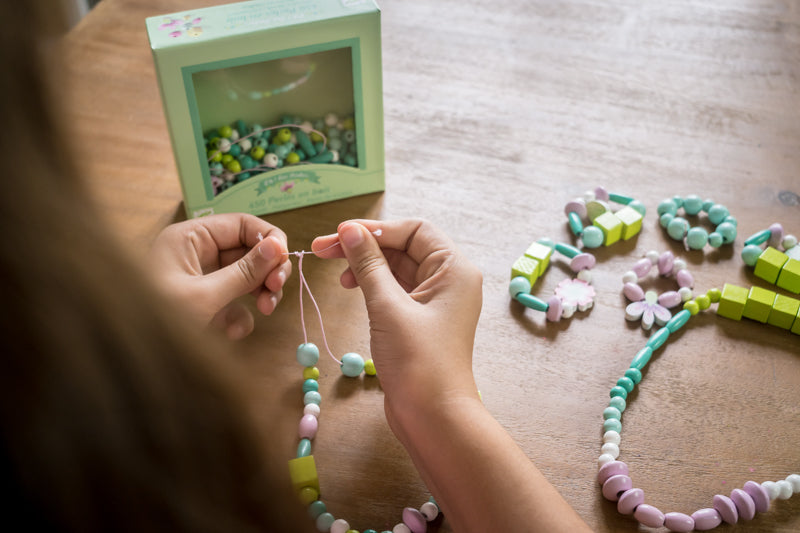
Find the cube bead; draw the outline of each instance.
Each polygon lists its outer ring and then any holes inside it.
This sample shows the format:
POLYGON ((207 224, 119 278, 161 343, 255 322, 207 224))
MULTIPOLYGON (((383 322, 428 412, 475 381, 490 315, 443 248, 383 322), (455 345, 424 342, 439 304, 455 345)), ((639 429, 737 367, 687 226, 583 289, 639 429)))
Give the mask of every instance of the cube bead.
POLYGON ((789 258, 783 266, 777 280, 777 286, 796 294, 800 294, 800 260, 789 258))
POLYGON ((772 310, 776 297, 776 293, 772 291, 755 286, 750 289, 742 316, 762 323, 766 323, 772 310))
POLYGON ((512 266, 511 279, 520 276, 528 280, 532 287, 538 278, 539 265, 539 261, 523 255, 516 260, 512 266))
POLYGON ((553 250, 550 246, 545 245, 538 242, 534 242, 529 246, 524 255, 538 262, 538 269, 537 276, 542 276, 548 267, 550 258, 552 254, 553 250))
POLYGON ((783 266, 788 261, 788 256, 775 248, 769 246, 759 255, 754 268, 754 274, 758 277, 765 280, 770 283, 775 284, 783 266))
POLYGON ((594 221, 594 225, 602 229, 605 238, 603 243, 605 246, 609 246, 619 241, 622 236, 623 222, 613 213, 607 211, 598 216, 594 221))
POLYGON ((643 217, 640 213, 631 207, 626 206, 614 213, 622 222, 622 239, 627 240, 640 232, 642 227, 643 217))
POLYGON ((310 487, 314 489, 319 493, 320 489, 317 471, 313 455, 295 458, 288 461, 290 476, 295 491, 299 494, 301 490, 306 487, 310 487))
POLYGON ((800 310, 799 310, 797 315, 795 318, 794 322, 790 331, 795 334, 800 335, 800 310))
POLYGON ((768 319, 768 324, 789 330, 794 323, 800 309, 800 300, 779 294, 775 297, 775 300, 772 311, 768 319))
POLYGON ((736 320, 741 319, 748 296, 748 289, 730 284, 724 284, 717 311, 717 315, 736 320))

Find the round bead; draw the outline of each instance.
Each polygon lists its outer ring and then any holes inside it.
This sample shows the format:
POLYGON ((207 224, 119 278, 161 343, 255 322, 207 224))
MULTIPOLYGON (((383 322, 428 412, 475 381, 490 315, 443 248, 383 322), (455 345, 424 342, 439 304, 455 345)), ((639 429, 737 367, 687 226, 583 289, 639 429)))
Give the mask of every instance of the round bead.
POLYGON ((769 495, 766 490, 759 484, 753 481, 747 481, 744 486, 743 489, 753 500, 757 512, 765 512, 769 509, 770 500, 769 495))
POLYGON ((706 294, 708 296, 711 303, 717 303, 720 301, 721 297, 721 290, 720 290, 716 288, 711 288, 713 289, 708 290, 706 294))
POLYGON ((311 391, 319 391, 319 384, 317 380, 313 379, 306 379, 303 384, 302 389, 304 393, 311 391))
POLYGON ((311 379, 317 380, 320 375, 319 368, 311 366, 304 368, 303 372, 303 376, 304 380, 311 379))
POLYGON ((598 467, 601 468, 607 464, 614 461, 615 459, 614 457, 609 454, 602 454, 598 457, 597 461, 598 467))
POLYGON ((781 245, 784 250, 788 250, 792 248, 798 244, 798 238, 793 235, 787 235, 781 240, 781 245))
POLYGON ((726 217, 730 214, 728 210, 724 205, 718 204, 713 204, 708 210, 708 218, 711 223, 715 225, 721 224, 726 217))
POLYGON ((318 516, 327 511, 326 506, 320 499, 309 504, 308 513, 312 519, 316 520, 318 516))
POLYGON ((758 259, 761 255, 763 251, 760 247, 754 244, 748 244, 742 249, 741 256, 745 264, 751 267, 754 267, 758 259))
POLYGON ((640 370, 636 368, 630 368, 626 370, 624 375, 632 380, 636 384, 640 383, 642 379, 642 374, 640 370))
POLYGON ((581 239, 585 247, 590 248, 597 248, 602 245, 605 238, 602 229, 596 226, 586 226, 584 229, 581 239))
POLYGON ((660 216, 664 214, 670 214, 674 216, 677 212, 677 206, 675 202, 671 199, 666 199, 659 203, 657 210, 657 214, 660 216))
POLYGON ((619 497, 617 508, 619 513, 627 515, 632 514, 638 506, 644 503, 644 493, 642 489, 637 488, 633 488, 626 491, 619 497))
POLYGON ((315 391, 310 391, 304 394, 304 406, 312 403, 319 405, 321 402, 321 396, 319 392, 315 391))
POLYGON ((634 512, 634 518, 642 524, 646 526, 655 528, 663 526, 665 521, 665 515, 657 508, 647 504, 640 504, 634 512))
POLYGON ((627 399, 628 391, 624 388, 622 386, 616 385, 610 390, 610 396, 612 397, 616 396, 620 396, 624 399, 627 399))
POLYGON ((319 349, 312 343, 299 344, 296 354, 297 360, 303 367, 312 367, 319 361, 319 349))
POLYGON ((312 415, 318 418, 321 412, 319 404, 313 403, 307 403, 304 408, 304 415, 312 415))
POLYGON ((691 516, 694 522, 694 527, 696 530, 703 531, 714 529, 722 523, 722 518, 720 514, 716 509, 710 508, 705 508, 694 512, 691 516))
POLYGON ((608 419, 604 421, 602 426, 604 431, 614 431, 618 432, 618 433, 622 431, 622 426, 620 420, 616 419, 608 419))
POLYGON ((301 439, 313 439, 318 431, 318 419, 314 415, 310 414, 305 414, 301 419, 299 425, 298 434, 301 439))
POLYGON ((358 377, 364 369, 365 364, 363 359, 359 354, 353 353, 347 353, 342 356, 342 361, 341 370, 344 375, 350 377, 358 377))
POLYGON ((349 524, 346 520, 342 519, 336 519, 331 525, 330 529, 330 533, 346 533, 350 528, 349 524))
POLYGON ((588 284, 592 283, 592 272, 589 270, 582 270, 577 273, 577 274, 576 278, 588 284))
POLYGON ((602 186, 598 186, 593 191, 596 199, 602 201, 606 202, 609 201, 609 194, 607 190, 603 187, 602 186))
POLYGON ((632 284, 637 284, 638 282, 638 276, 632 271, 627 271, 623 274, 622 278, 623 284, 631 283, 632 284))
POLYGON ((667 226, 667 232, 669 236, 675 240, 679 241, 683 239, 686 234, 688 227, 688 222, 684 219, 680 217, 674 217, 667 226))
POLYGON ((629 393, 633 391, 635 384, 630 378, 626 377, 622 377, 617 380, 617 385, 622 387, 629 393))
POLYGON ((744 490, 736 488, 732 491, 730 498, 735 503, 739 516, 743 520, 752 520, 755 515, 755 504, 752 498, 744 490))
POLYGON ((295 152, 290 152, 286 157, 286 163, 287 165, 291 165, 296 164, 300 162, 300 156, 295 152))
POLYGON ((784 479, 791 484, 794 493, 800 494, 800 475, 796 474, 791 474, 784 479))
POLYGON ((326 532, 330 531, 330 529, 335 519, 333 515, 327 512, 324 512, 318 516, 315 523, 318 531, 322 532, 326 532))
POLYGON ((312 503, 318 499, 319 495, 318 491, 312 487, 303 487, 299 492, 299 496, 301 501, 304 505, 308 505, 312 503))
POLYGON ((769 496, 770 500, 774 500, 778 497, 779 489, 777 483, 770 481, 765 481, 761 484, 767 492, 769 496))
POLYGON ((392 532, 393 533, 412 533, 411 530, 406 524, 402 523, 399 523, 393 527, 392 532))
POLYGON ((685 302, 691 300, 693 295, 691 288, 687 287, 679 287, 681 288, 677 291, 681 296, 681 300, 685 302))
POLYGON ((516 276, 510 281, 509 286, 509 292, 512 298, 517 296, 517 294, 522 293, 526 294, 530 292, 532 287, 530 281, 526 278, 522 276, 516 276))
POLYGON ((619 456, 620 450, 618 445, 611 442, 603 444, 601 448, 601 454, 608 454, 615 458, 615 459, 619 456))
POLYGON ((605 408, 603 412, 603 416, 604 420, 611 419, 615 419, 619 420, 621 418, 622 414, 619 409, 610 406, 605 408))
POLYGON ((615 431, 606 431, 603 436, 603 443, 607 443, 611 442, 619 446, 621 441, 621 437, 619 433, 615 431))
POLYGON ((696 195, 688 195, 684 200, 683 208, 687 214, 693 216, 698 214, 702 210, 703 204, 703 199, 696 195))
POLYGON ((620 474, 609 477, 603 484, 602 489, 603 496, 610 501, 618 501, 620 495, 624 492, 632 488, 632 481, 630 476, 620 474))
POLYGON ((402 512, 402 521, 408 526, 412 533, 425 533, 427 526, 425 517, 416 509, 409 507, 405 507, 402 512))
POLYGON ((732 243, 735 239, 737 234, 737 230, 736 226, 729 222, 722 222, 716 227, 715 232, 721 235, 724 244, 732 243))
POLYGON ((692 517, 683 513, 674 512, 670 512, 665 514, 664 526, 674 532, 678 532, 685 533, 690 532, 696 527, 692 517))
POLYGON ((662 228, 666 229, 671 221, 675 218, 673 214, 665 213, 659 217, 659 223, 662 228))
POLYGON ((646 214, 646 209, 645 205, 641 202, 637 200, 633 200, 627 204, 630 207, 635 210, 644 217, 646 214))
POLYGON ((423 503, 420 507, 420 512, 425 518, 429 522, 434 520, 438 517, 439 513, 439 509, 437 505, 430 501, 423 503))
POLYGON ((375 376, 377 372, 376 373, 376 368, 373 359, 369 359, 365 362, 364 366, 364 370, 365 374, 371 376, 375 376))
POLYGON ((723 521, 729 524, 735 524, 738 520, 738 510, 734 502, 729 497, 718 494, 713 497, 713 508, 718 511, 723 521))
POLYGON ((625 411, 626 405, 626 401, 622 398, 618 396, 610 398, 609 406, 617 409, 621 413, 625 411))
POLYGON ((724 239, 722 235, 715 231, 709 234, 708 240, 708 244, 713 248, 718 248, 724 243, 724 239))
POLYGON ((778 489, 778 493, 777 498, 782 500, 789 499, 792 495, 794 491, 792 485, 789 481, 785 480, 781 480, 776 482, 776 486, 778 489))
POLYGON ((695 315, 699 313, 699 305, 694 301, 688 301, 684 303, 683 308, 684 309, 689 311, 691 315, 695 315))
POLYGON ((688 247, 693 250, 700 250, 707 244, 709 236, 707 231, 703 228, 699 227, 693 227, 687 232, 686 241, 688 247))

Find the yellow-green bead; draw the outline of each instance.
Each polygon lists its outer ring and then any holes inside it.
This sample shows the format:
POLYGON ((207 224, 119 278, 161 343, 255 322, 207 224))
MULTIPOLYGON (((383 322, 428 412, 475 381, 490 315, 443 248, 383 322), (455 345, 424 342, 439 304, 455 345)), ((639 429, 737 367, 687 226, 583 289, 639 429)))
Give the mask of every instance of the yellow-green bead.
POLYGON ((237 173, 241 171, 241 165, 239 161, 237 160, 233 160, 229 162, 225 165, 226 169, 234 173, 237 173))
POLYGON ((225 154, 221 156, 221 161, 223 165, 227 166, 227 164, 234 160, 234 156, 230 154, 225 154))
POLYGON ((366 375, 373 376, 377 375, 376 374, 376 370, 374 362, 372 359, 368 359, 365 363, 364 370, 366 375))
POLYGON ((232 136, 233 132, 232 128, 229 126, 223 126, 218 129, 218 133, 219 133, 221 137, 228 138, 232 136))
POLYGON ((304 380, 311 379, 317 380, 320 375, 319 369, 316 367, 305 367, 303 371, 303 376, 304 380))
POLYGON ((211 162, 219 162, 222 160, 223 156, 222 152, 220 150, 216 149, 210 149, 207 153, 208 157, 211 162))
POLYGON ((706 294, 709 298, 711 303, 717 303, 719 302, 721 298, 721 294, 722 294, 720 290, 716 288, 711 288, 706 294))
POLYGON ((261 147, 259 146, 255 146, 251 148, 250 153, 251 157, 256 160, 259 161, 263 158, 265 154, 265 150, 261 147))
POLYGON ((299 491, 299 495, 301 502, 305 505, 309 505, 318 499, 319 493, 312 487, 304 487, 299 491))
POLYGON ((346 533, 360 533, 356 530, 352 529, 348 530, 347 529, 346 533))
POLYGON ((295 152, 291 152, 286 156, 285 163, 290 165, 299 163, 300 161, 300 155, 295 152))
POLYGON ((688 310, 692 316, 697 315, 699 312, 700 308, 696 301, 694 300, 689 300, 691 301, 687 301, 683 306, 683 309, 688 310))
POLYGON ((709 308, 711 303, 710 298, 706 295, 701 295, 697 297, 696 296, 695 300, 698 305, 700 310, 704 310, 709 308))
POLYGON ((291 140, 291 130, 287 128, 282 128, 276 132, 273 138, 274 144, 285 144, 291 140))

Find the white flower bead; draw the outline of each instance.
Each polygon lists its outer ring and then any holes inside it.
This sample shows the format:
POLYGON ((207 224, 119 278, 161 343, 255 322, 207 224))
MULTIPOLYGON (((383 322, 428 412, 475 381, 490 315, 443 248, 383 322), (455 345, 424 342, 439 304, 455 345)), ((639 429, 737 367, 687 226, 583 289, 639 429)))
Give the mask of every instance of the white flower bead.
POLYGON ((393 527, 392 532, 393 533, 412 533, 410 529, 406 524, 402 523, 399 523, 393 527))
POLYGON ((769 496, 770 500, 774 500, 778 497, 779 489, 776 483, 772 481, 766 481, 760 484, 767 492, 769 496))
POLYGON ((692 299, 693 295, 693 292, 691 288, 687 287, 681 287, 678 291, 681 297, 681 302, 686 302, 692 299))
POLYGON ((793 492, 792 484, 784 479, 776 482, 779 492, 777 498, 783 500, 788 499, 792 496, 793 492))
POLYGON ((672 273, 676 273, 683 269, 687 269, 687 264, 685 260, 681 259, 675 259, 673 263, 673 268, 672 273))
POLYGON ((569 304, 570 305, 564 304, 562 310, 562 317, 567 319, 571 317, 575 312, 577 308, 575 305, 569 304))
POLYGON ((350 529, 350 525, 346 520, 342 519, 336 519, 333 523, 330 528, 330 533, 345 533, 350 529))
POLYGON ((650 261, 652 265, 657 265, 660 256, 659 252, 654 250, 649 250, 645 255, 646 258, 650 261))
POLYGON ((597 461, 598 467, 599 468, 600 468, 606 464, 615 460, 615 459, 616 458, 609 454, 604 453, 599 456, 597 461))
POLYGON ((607 443, 611 442, 619 446, 621 441, 621 437, 619 433, 613 430, 609 430, 604 433, 603 438, 603 443, 607 443))
POLYGON ((611 455, 616 460, 619 456, 620 451, 618 445, 611 442, 609 442, 602 445, 601 449, 601 453, 611 455))
POLYGON ((320 407, 318 404, 310 403, 304 407, 304 415, 310 414, 318 418, 321 412, 320 407))
POLYGON ((628 271, 623 274, 622 279, 623 283, 638 283, 638 276, 632 271, 628 271))
POLYGON ((786 481, 792 484, 793 492, 800 495, 800 475, 796 474, 792 474, 786 477, 786 481))
POLYGON ((432 521, 436 519, 439 513, 438 506, 432 502, 425 502, 419 509, 420 513, 425 517, 426 521, 432 521))
POLYGON ((592 281, 592 274, 590 270, 582 270, 578 272, 577 277, 578 279, 583 281, 587 283, 591 283, 592 281))

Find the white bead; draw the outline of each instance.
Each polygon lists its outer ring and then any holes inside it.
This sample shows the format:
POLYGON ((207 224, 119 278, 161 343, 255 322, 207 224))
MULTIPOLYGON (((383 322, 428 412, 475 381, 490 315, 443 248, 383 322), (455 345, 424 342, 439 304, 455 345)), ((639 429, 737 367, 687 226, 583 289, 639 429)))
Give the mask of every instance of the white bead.
POLYGON ((225 153, 229 151, 231 147, 231 141, 225 138, 221 138, 218 143, 218 147, 221 152, 225 153))
POLYGON ((406 524, 402 523, 399 523, 393 527, 392 532, 393 533, 412 533, 410 529, 406 524))
POLYGON ((687 269, 687 264, 685 260, 681 259, 675 259, 673 262, 673 268, 671 272, 676 273, 683 269, 687 269))
POLYGON ((634 284, 638 283, 638 277, 635 272, 631 271, 628 271, 623 274, 622 279, 623 283, 634 283, 634 284))
POLYGON ((311 133, 313 129, 313 124, 309 121, 304 121, 304 122, 300 124, 300 130, 307 134, 311 133))
POLYGON ((618 447, 621 441, 621 437, 619 433, 613 430, 609 430, 604 433, 603 438, 603 443, 615 443, 618 447))
POLYGON ((686 302, 692 299, 693 295, 693 292, 691 288, 687 287, 681 287, 678 291, 681 297, 682 302, 686 302))
POLYGON ((319 404, 309 403, 304 408, 304 415, 310 414, 316 417, 319 417, 321 410, 319 404))
POLYGON ((350 529, 350 525, 346 520, 342 519, 336 519, 331 526, 330 533, 346 533, 350 529))
POLYGON ((788 499, 792 496, 793 492, 792 484, 784 479, 776 482, 777 488, 778 486, 779 492, 777 499, 783 500, 788 499))
POLYGON ((612 442, 609 442, 602 445, 601 450, 601 454, 609 454, 616 460, 619 456, 620 450, 618 445, 612 442))
POLYGON ((332 155, 332 162, 335 163, 339 161, 339 151, 337 150, 330 150, 332 155))
POLYGON ((792 474, 786 477, 786 481, 788 481, 792 486, 794 494, 800 494, 800 475, 796 474, 792 474))
POLYGON ((581 280, 587 283, 591 283, 592 281, 592 274, 590 270, 580 270, 577 275, 577 279, 581 280))
POLYGON ((772 481, 764 481, 761 485, 767 492, 769 496, 770 500, 774 500, 778 497, 779 489, 776 483, 772 481))
POLYGON ((240 137, 238 130, 234 129, 233 128, 230 137, 231 141, 236 142, 240 137))
POLYGON ((797 237, 790 234, 784 235, 781 245, 785 251, 797 245, 798 241, 797 237))
POLYGON ((598 457, 597 463, 599 468, 610 462, 614 461, 615 459, 612 455, 608 454, 603 454, 598 457))
POLYGON ((238 143, 243 153, 244 152, 248 152, 252 147, 252 143, 250 139, 243 139, 238 143))
POLYGON ((328 113, 325 117, 324 119, 325 123, 328 127, 333 127, 337 124, 339 120, 337 115, 333 113, 328 113))
POLYGON ((653 250, 646 252, 645 257, 650 261, 652 265, 657 265, 660 255, 658 251, 653 250))
POLYGON ((589 202, 594 201, 596 200, 596 196, 593 190, 588 190, 584 192, 582 197, 585 202, 589 202))
POLYGON ((439 513, 438 506, 432 502, 426 502, 422 504, 419 510, 421 514, 425 517, 426 521, 432 521, 436 519, 439 513))

